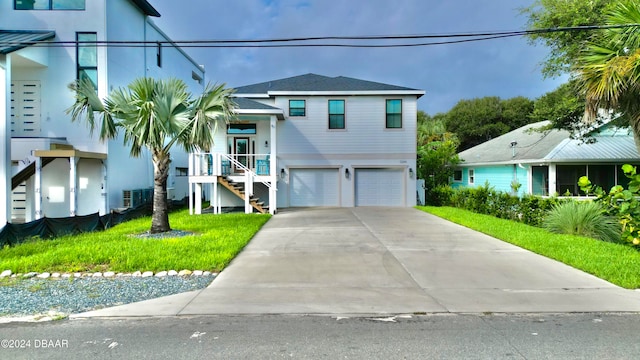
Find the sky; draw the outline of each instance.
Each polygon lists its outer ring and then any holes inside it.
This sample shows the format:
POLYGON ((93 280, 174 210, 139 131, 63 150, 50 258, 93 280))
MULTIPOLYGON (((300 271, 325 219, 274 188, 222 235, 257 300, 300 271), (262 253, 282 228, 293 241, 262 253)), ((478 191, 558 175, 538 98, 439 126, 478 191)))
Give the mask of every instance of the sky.
MULTIPOLYGON (((425 90, 426 94, 418 101, 418 108, 432 115, 450 110, 459 100, 491 96, 506 99, 519 96, 535 99, 559 86, 566 78, 543 78, 540 64, 548 54, 548 49, 541 45, 531 45, 525 37, 508 38, 460 44, 402 48, 340 48, 324 47, 302 48, 189 48, 184 50, 206 68, 206 81, 214 83, 225 83, 231 88, 310 73, 328 76, 344 76, 425 90)), ((465 33, 483 31, 509 31, 526 29, 527 18, 518 9, 531 5, 532 0, 261 0, 148 0, 163 16, 152 19, 172 40, 255 39, 331 36, 411 35, 465 33)))

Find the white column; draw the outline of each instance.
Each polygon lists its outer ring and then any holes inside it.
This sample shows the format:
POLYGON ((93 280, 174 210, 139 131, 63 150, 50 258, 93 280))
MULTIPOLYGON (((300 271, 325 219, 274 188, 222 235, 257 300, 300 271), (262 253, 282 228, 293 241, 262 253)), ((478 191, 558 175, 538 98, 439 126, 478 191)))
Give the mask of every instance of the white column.
POLYGON ((35 198, 34 200, 35 212, 35 220, 41 219, 43 214, 42 211, 42 182, 41 178, 42 164, 42 157, 36 157, 35 162, 34 194, 35 198))
POLYGON ((0 55, 0 139, 1 143, 0 148, 0 204, 5 204, 0 206, 0 227, 4 226, 10 218, 11 200, 11 145, 11 105, 11 55, 0 55))
POLYGON ((218 185, 217 181, 211 184, 212 188, 212 195, 213 193, 211 200, 210 200, 213 211, 214 214, 218 214, 218 185))
POLYGON ((556 164, 549 164, 548 177, 548 182, 549 194, 550 196, 554 196, 556 194, 557 190, 557 186, 556 179, 557 177, 556 164))
POLYGON ((101 161, 102 165, 102 176, 101 193, 101 197, 102 205, 101 203, 102 213, 99 215, 104 215, 108 213, 109 211, 107 193, 108 195, 107 183, 108 185, 107 178, 107 160, 105 159, 101 161))
POLYGON ((274 215, 277 210, 277 178, 278 174, 277 167, 277 150, 277 121, 276 116, 272 115, 270 121, 270 142, 271 146, 270 151, 270 162, 269 167, 270 171, 269 174, 270 178, 269 201, 269 210, 270 214, 274 215))
POLYGON ((77 191, 76 193, 77 185, 77 164, 79 159, 73 156, 69 158, 70 169, 69 178, 69 203, 70 209, 69 216, 71 217, 76 216, 77 210, 77 191))
POLYGON ((194 200, 195 206, 195 213, 198 214, 202 214, 202 205, 201 201, 202 197, 202 183, 195 183, 195 192, 193 202, 194 200))

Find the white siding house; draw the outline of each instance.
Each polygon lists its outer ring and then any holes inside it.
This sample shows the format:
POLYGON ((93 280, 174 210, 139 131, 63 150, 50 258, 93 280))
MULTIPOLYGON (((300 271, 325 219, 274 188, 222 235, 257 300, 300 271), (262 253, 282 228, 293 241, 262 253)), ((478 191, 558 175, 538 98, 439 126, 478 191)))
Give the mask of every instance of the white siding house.
POLYGON ((313 73, 236 88, 235 96, 239 106, 238 120, 219 133, 209 164, 214 165, 210 171, 204 171, 202 154, 195 156, 192 163, 191 182, 199 191, 202 184, 212 184, 213 205, 216 211, 222 206, 241 206, 244 198, 247 211, 253 211, 243 194, 235 196, 223 188, 233 182, 241 193, 247 186, 253 187, 247 193, 264 205, 255 209, 273 212, 278 208, 318 206, 352 207, 357 206, 414 206, 416 202, 416 145, 417 99, 425 93, 421 90, 344 77, 327 77, 313 73), (230 171, 219 170, 226 162, 230 162, 230 171), (268 172, 257 167, 268 161, 268 172), (247 167, 235 169, 235 160, 247 167), (255 185, 248 184, 253 178, 255 185))
MULTIPOLYGON (((153 188, 153 170, 149 155, 145 152, 141 158, 132 158, 121 137, 104 143, 98 140, 97 134, 90 136, 87 126, 71 122, 65 111, 75 100, 67 85, 80 77, 93 79, 102 98, 114 89, 127 86, 134 78, 146 76, 160 79, 174 77, 183 79, 195 95, 203 92, 204 70, 153 23, 152 18, 160 15, 147 0, 1 0, 0 6, 0 114, 2 118, 0 133, 4 145, 0 150, 0 167, 7 176, 0 177, 0 200, 7 204, 0 212, 0 225, 12 218, 14 222, 29 221, 42 217, 64 217, 98 212, 102 214, 129 205, 123 198, 123 191, 153 188), (149 46, 106 46, 105 42, 154 42, 149 46)), ((168 185, 171 195, 178 200, 187 196, 188 184, 186 174, 188 156, 176 148, 172 153, 172 167, 168 185)))

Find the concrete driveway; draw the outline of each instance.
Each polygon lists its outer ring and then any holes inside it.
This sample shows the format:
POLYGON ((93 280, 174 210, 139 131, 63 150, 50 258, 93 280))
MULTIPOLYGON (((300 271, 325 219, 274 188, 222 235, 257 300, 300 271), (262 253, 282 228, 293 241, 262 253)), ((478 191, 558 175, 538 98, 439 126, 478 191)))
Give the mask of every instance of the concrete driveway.
POLYGON ((273 217, 254 238, 241 254, 206 289, 83 314, 89 316, 207 315, 212 314, 360 314, 464 313, 496 312, 501 313, 547 312, 640 312, 640 292, 620 288, 605 281, 560 263, 411 208, 318 208, 285 211, 273 217))

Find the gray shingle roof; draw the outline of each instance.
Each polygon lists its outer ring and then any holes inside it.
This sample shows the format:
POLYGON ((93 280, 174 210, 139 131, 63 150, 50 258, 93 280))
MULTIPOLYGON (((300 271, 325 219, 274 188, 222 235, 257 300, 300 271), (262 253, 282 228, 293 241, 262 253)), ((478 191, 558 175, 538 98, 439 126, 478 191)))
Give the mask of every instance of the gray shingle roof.
POLYGON ((595 142, 591 143, 578 139, 571 139, 569 131, 553 129, 542 132, 532 130, 548 124, 550 122, 541 122, 528 125, 459 153, 459 157, 464 160, 462 166, 531 162, 537 161, 546 163, 579 162, 616 162, 640 159, 633 137, 630 133, 623 131, 610 135, 612 133, 594 134, 595 142), (510 145, 512 141, 516 141, 515 155, 510 145))
POLYGON ((423 91, 415 89, 369 81, 340 76, 338 77, 329 77, 310 73, 303 75, 282 79, 269 81, 261 83, 239 87, 235 89, 237 94, 265 94, 276 91, 296 92, 315 91, 325 92, 336 91, 414 91, 420 96, 423 91))
POLYGON ((459 157, 464 160, 463 165, 481 164, 490 163, 514 163, 521 162, 525 160, 535 160, 544 158, 547 154, 570 135, 568 131, 560 130, 549 130, 542 132, 536 130, 550 123, 546 121, 527 125, 459 153, 459 157), (515 156, 513 156, 514 152, 511 146, 512 141, 516 141, 515 152, 515 156))
POLYGON ((246 98, 234 97, 233 100, 236 104, 238 109, 247 110, 267 110, 282 111, 281 109, 252 100, 246 98))
POLYGON ((35 43, 51 39, 55 37, 55 31, 39 31, 5 30, 0 30, 0 54, 7 54, 21 49, 35 44, 35 43))

